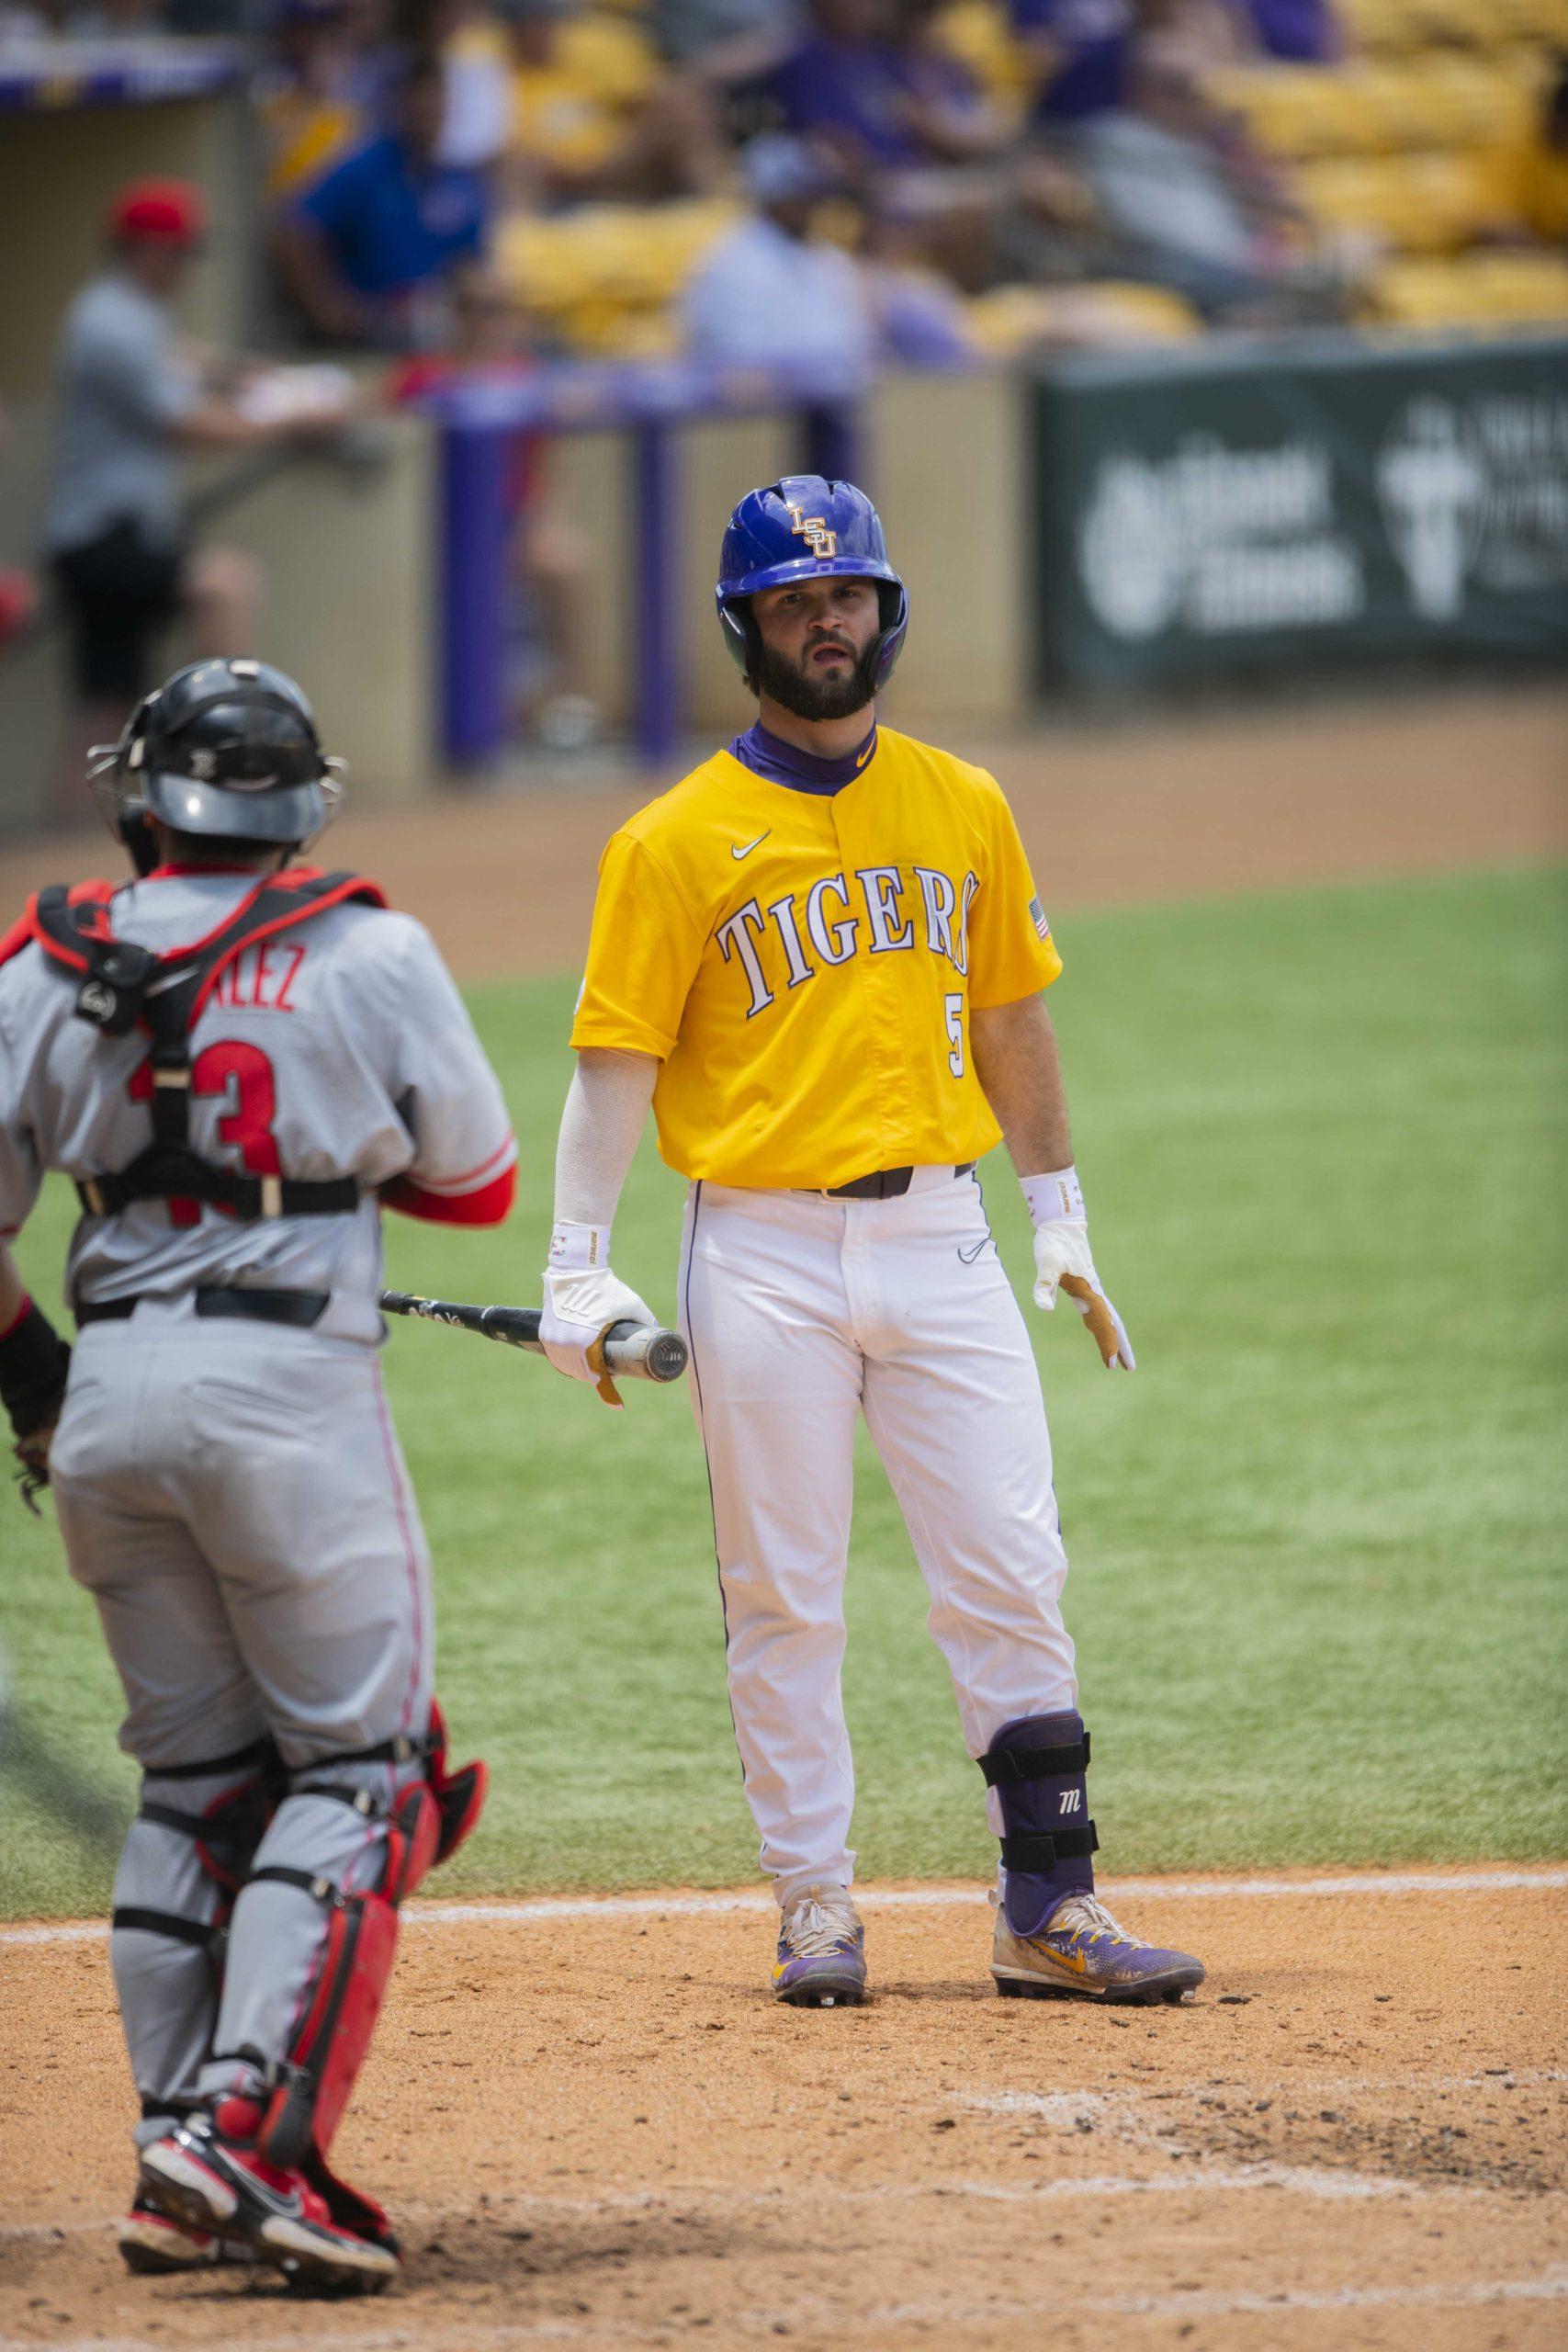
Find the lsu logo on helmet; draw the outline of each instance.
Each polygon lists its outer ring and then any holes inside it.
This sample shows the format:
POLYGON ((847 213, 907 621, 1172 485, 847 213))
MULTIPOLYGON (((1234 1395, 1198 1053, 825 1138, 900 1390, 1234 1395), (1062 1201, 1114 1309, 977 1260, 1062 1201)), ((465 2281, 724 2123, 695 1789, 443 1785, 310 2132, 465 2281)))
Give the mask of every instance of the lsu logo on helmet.
POLYGON ((828 527, 820 516, 807 517, 800 505, 789 503, 787 507, 793 534, 806 539, 812 554, 818 561, 833 558, 837 550, 838 534, 828 527))

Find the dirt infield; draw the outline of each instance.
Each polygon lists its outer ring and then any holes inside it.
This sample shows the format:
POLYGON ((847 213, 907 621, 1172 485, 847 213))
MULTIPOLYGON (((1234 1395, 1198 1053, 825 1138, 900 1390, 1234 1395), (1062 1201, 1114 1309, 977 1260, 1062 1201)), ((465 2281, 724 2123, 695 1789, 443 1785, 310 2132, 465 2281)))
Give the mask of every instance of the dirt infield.
MULTIPOLYGON (((1568 695, 1557 688, 1517 687, 1276 709, 1256 715, 1174 718, 1123 728, 1062 728, 995 744, 954 738, 950 747, 993 767, 1010 796, 1049 910, 1535 859, 1568 854, 1568 695)), ((376 875, 396 901, 428 921, 456 968, 467 978, 578 967, 586 944, 597 857, 609 832, 658 788, 658 779, 608 784, 589 775, 577 788, 454 796, 387 814, 354 802, 330 838, 330 859, 376 875)), ((23 843, 0 857, 0 919, 43 883, 103 866, 102 837, 23 843)))
POLYGON ((972 1892, 889 1892, 868 1901, 875 1999, 862 2012, 779 2011, 764 1992, 771 1921, 760 1896, 414 1907, 382 2037, 339 2151, 345 2169, 387 2197, 407 2238, 407 2277, 377 2303, 304 2307, 271 2278, 128 2279, 109 2231, 129 2184, 129 2100, 101 1928, 0 1939, 7 2109, 0 2180, 0 2325, 6 2344, 115 2348, 233 2346, 237 2352, 486 2352, 509 2346, 740 2345, 772 2337, 876 2352, 916 2343, 960 2352, 1047 2340, 1055 2352, 1395 2347, 1446 2352, 1561 2346, 1568 2319, 1568 2067, 1561 2041, 1568 1980, 1561 1871, 1429 1873, 1107 1890, 1144 1930, 1205 1953, 1211 1979, 1190 2009, 1107 2011, 995 1998, 986 1971, 990 1915, 972 1892))

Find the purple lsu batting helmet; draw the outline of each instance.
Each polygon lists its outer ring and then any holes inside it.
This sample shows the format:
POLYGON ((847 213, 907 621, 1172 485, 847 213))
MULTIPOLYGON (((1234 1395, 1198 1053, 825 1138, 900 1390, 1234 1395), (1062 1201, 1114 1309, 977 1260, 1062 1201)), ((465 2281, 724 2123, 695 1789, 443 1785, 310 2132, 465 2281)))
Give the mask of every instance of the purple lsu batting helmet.
POLYGON ((786 478, 750 492, 733 511, 723 539, 716 596, 718 616, 728 648, 742 675, 750 675, 761 645, 748 600, 760 590, 825 575, 871 579, 877 583, 882 628, 863 661, 874 693, 886 684, 901 651, 908 619, 908 592, 889 560, 881 520, 870 500, 855 485, 810 474, 786 478))

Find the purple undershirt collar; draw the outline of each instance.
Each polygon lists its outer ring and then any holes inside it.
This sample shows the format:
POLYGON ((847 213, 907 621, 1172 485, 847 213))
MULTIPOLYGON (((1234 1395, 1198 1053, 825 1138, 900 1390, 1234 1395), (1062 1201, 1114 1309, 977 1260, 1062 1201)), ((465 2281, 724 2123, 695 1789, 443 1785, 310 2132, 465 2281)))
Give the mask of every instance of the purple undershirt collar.
POLYGON ((829 760, 804 752, 774 736, 758 721, 728 746, 732 756, 757 775, 792 789, 829 797, 863 773, 875 753, 876 731, 874 722, 867 738, 853 752, 829 760))

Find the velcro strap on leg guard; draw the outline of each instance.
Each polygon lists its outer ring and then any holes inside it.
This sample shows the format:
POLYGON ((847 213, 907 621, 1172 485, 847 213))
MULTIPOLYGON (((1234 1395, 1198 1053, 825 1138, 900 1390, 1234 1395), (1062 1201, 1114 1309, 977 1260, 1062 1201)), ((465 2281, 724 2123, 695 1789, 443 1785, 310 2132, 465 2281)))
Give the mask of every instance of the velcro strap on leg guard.
POLYGON ((205 1923, 185 1916, 134 1906, 118 1906, 111 1914, 111 1930, 143 1930, 206 1950, 213 1957, 225 1929, 218 1923, 205 1923))
POLYGON ((1060 1861, 1087 1859, 1098 1849, 1098 1834, 1092 1820, 1079 1827, 1049 1833, 1027 1832, 1003 1836, 1000 1841, 1001 1859, 1006 1870, 1035 1875, 1049 1875, 1060 1861))
POLYGON ((192 1814, 146 1799, 139 1807, 139 1818, 190 1837, 195 1842, 198 1860, 209 1877, 231 1898, 245 1882, 253 1858, 276 1811, 282 1787, 281 1769, 265 1765, 262 1772, 216 1797, 200 1814, 192 1814))
POLYGON ((343 1804, 367 1818, 382 1819, 389 1817, 390 1807, 385 1800, 367 1788, 352 1788, 326 1782, 290 1781, 289 1794, 298 1797, 317 1797, 343 1804))
POLYGON ((187 2121, 191 2116, 206 2112, 205 2102, 196 2098, 169 2098, 142 2094, 140 2102, 141 2116, 144 2121, 172 2118, 181 2122, 187 2121))
POLYGON ((488 1794, 489 1767, 479 1759, 455 1770, 448 1770, 446 1727, 439 1702, 432 1701, 426 1778, 440 1815, 440 1833, 434 1860, 443 1864, 467 1838, 478 1822, 488 1794))
POLYGON ((984 1779, 989 1787, 1009 1786, 1030 1781, 1085 1772, 1090 1760, 1090 1737, 1086 1728, 1081 1740, 1054 1747, 1000 1748, 989 1751, 977 1759, 984 1779))
MULTIPOLYGON (((325 2155, 370 2043, 392 1964, 397 1938, 397 1910, 382 1893, 344 1895, 334 1888, 325 1945, 277 2085, 268 2099, 258 2135, 260 2153, 271 2162, 286 2168, 301 2166, 311 2150, 325 2155)), ((257 1875, 293 1876, 310 1885, 306 1873, 288 1874, 279 1870, 257 1875)))
POLYGON ((272 1778, 282 1770, 282 1758, 271 1736, 264 1735, 241 1748, 213 1758, 177 1765, 163 1765, 143 1767, 149 1777, 173 1781, 204 1778, 253 1766, 257 1767, 262 1778, 272 1778))

